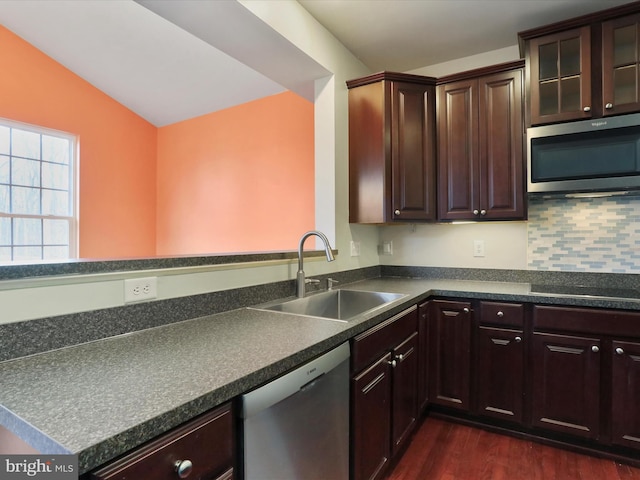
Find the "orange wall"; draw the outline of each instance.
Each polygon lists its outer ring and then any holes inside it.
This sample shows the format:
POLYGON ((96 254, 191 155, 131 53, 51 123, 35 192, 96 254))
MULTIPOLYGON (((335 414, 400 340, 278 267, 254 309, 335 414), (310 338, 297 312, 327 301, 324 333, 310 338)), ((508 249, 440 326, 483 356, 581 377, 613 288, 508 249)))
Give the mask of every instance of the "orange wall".
POLYGON ((296 249, 300 234, 314 227, 314 151, 313 104, 292 93, 287 92, 158 129, 0 25, 0 117, 69 132, 80 137, 80 224, 79 241, 81 258, 117 258, 296 249))
POLYGON ((0 77, 0 117, 64 131, 80 136, 80 258, 118 258, 154 255, 155 251, 156 212, 155 199, 155 166, 157 129, 152 125, 0 25, 0 63, 2 70, 0 77))
POLYGON ((261 251, 296 249, 301 234, 315 227, 314 177, 314 104, 290 92, 286 92, 158 129, 157 238, 157 251, 159 255, 194 253, 261 251))

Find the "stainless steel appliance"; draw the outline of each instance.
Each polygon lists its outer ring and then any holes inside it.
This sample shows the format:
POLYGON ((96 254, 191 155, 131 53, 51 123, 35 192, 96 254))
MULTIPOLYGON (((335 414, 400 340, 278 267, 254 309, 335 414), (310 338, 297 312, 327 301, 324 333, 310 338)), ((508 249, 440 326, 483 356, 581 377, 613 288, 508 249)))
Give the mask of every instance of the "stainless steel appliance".
POLYGON ((349 476, 349 360, 350 352, 348 342, 263 386, 242 396, 242 410, 244 441, 244 480, 347 480, 349 476))
POLYGON ((551 193, 615 191, 622 192, 640 189, 640 113, 606 118, 534 127, 527 129, 528 193, 551 193))

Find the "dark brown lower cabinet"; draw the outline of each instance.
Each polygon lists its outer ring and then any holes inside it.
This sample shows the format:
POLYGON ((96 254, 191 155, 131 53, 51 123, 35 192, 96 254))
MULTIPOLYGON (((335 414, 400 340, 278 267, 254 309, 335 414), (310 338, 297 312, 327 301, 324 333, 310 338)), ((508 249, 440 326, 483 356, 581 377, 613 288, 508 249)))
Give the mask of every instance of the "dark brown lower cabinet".
POLYGON ((532 425, 536 427, 595 440, 600 436, 600 390, 601 341, 597 338, 593 338, 534 332, 532 341, 533 371, 532 425))
POLYGON ((612 443, 621 446, 640 449, 640 343, 624 341, 612 341, 612 348, 612 443))
POLYGON ((235 477, 233 472, 234 452, 234 424, 231 404, 226 404, 193 420, 182 426, 137 449, 118 460, 90 474, 91 480, 125 480, 134 479, 157 480, 173 480, 177 478, 195 478, 209 480, 231 480, 235 477), (181 468, 184 476, 179 476, 181 468))
POLYGON ((523 369, 524 363, 523 334, 521 330, 480 326, 477 335, 477 372, 476 389, 478 409, 478 414, 518 423, 523 422, 523 400, 524 384, 523 369))
POLYGON ((391 445, 389 439, 391 420, 391 354, 386 354, 371 366, 353 378, 352 385, 353 419, 352 417, 353 433, 352 443, 356 446, 353 450, 353 470, 355 479, 375 479, 384 477, 385 469, 391 458, 391 445))
POLYGON ((418 411, 418 391, 417 384, 418 358, 417 307, 414 306, 354 338, 352 345, 352 382, 351 386, 352 412, 351 424, 352 476, 353 480, 371 480, 384 478, 393 457, 404 449, 417 423, 418 411))
POLYGON ((472 331, 471 302, 465 302, 442 300, 431 301, 430 322, 429 362, 430 366, 429 379, 429 393, 430 403, 464 411, 470 411, 471 335, 472 331))

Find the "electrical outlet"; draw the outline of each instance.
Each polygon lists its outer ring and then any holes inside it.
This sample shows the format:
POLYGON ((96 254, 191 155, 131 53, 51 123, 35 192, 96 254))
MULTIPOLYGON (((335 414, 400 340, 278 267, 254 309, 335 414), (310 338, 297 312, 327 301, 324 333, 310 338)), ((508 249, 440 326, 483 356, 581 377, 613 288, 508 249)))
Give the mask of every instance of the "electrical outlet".
POLYGON ((157 277, 146 277, 146 278, 124 279, 124 297, 125 303, 130 303, 143 301, 157 298, 157 277))
POLYGON ((355 241, 351 241, 350 246, 350 253, 352 257, 360 256, 360 242, 355 241))
POLYGON ((473 256, 476 257, 484 257, 485 255, 485 245, 484 240, 474 240, 473 245, 473 256))

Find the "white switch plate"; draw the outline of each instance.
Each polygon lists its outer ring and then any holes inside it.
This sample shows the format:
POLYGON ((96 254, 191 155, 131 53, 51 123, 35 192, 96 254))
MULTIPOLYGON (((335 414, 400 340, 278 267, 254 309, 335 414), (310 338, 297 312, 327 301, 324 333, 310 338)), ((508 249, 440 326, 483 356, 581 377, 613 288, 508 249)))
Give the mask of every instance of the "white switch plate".
POLYGON ((393 255, 393 242, 391 241, 384 241, 382 245, 382 254, 387 255, 393 255))
POLYGON ((350 253, 352 257, 360 256, 360 242, 355 241, 351 241, 350 244, 350 253))
POLYGON ((473 256, 476 257, 484 257, 485 255, 485 245, 484 240, 474 240, 473 245, 473 256))
POLYGON ((124 297, 125 303, 130 303, 143 301, 157 298, 157 277, 148 277, 144 278, 124 279, 124 297))

